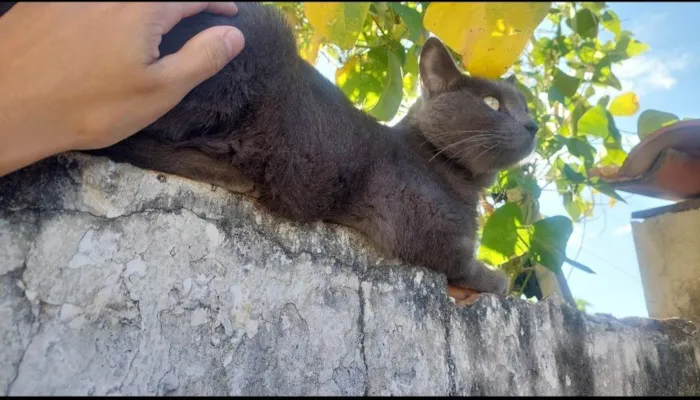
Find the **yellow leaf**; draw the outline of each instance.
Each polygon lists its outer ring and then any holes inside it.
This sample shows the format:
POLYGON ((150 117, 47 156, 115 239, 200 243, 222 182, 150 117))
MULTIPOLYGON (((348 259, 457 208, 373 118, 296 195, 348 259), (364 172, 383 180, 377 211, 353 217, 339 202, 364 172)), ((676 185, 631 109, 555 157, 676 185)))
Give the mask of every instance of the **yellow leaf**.
POLYGON ((520 56, 536 28, 547 14, 550 8, 550 2, 526 2, 522 3, 510 2, 431 2, 423 19, 425 28, 437 36, 447 45, 462 56, 464 67, 473 75, 493 79, 501 77, 520 56))
POLYGON ((609 206, 610 208, 614 207, 614 206, 616 203, 616 199, 612 197, 610 197, 609 200, 609 206))
POLYGON ((610 105, 609 108, 610 113, 615 116, 631 116, 635 114, 639 109, 639 105, 638 98, 635 93, 631 92, 626 93, 622 94, 613 100, 610 105))
POLYGON ((359 56, 354 56, 347 60, 344 66, 336 70, 335 77, 337 86, 342 86, 347 80, 352 70, 359 71, 359 56))
POLYGON ((300 56, 312 65, 315 65, 318 56, 318 52, 320 47, 321 42, 323 38, 316 33, 314 33, 308 45, 300 51, 300 56))
POLYGON ((360 32, 361 32, 370 7, 370 2, 345 3, 335 2, 304 2, 304 11, 307 18, 316 33, 321 37, 337 45, 342 49, 346 50, 353 47, 360 32))

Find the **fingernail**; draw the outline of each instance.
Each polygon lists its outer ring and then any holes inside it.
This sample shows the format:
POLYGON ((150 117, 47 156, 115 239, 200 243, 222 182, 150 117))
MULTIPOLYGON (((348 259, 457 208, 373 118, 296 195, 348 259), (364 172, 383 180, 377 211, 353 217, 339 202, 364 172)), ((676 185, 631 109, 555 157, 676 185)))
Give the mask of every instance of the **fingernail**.
POLYGON ((232 57, 238 55, 244 46, 244 37, 241 31, 236 28, 232 28, 224 34, 224 39, 230 55, 232 57))
POLYGON ((232 3, 233 8, 234 10, 234 14, 238 12, 238 8, 236 4, 237 3, 232 3))

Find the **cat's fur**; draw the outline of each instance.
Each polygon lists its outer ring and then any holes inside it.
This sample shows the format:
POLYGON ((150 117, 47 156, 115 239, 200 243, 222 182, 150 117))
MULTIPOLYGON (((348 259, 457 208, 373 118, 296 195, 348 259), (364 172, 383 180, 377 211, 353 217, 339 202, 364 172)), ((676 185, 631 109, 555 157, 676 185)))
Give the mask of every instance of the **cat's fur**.
POLYGON ((504 295, 509 285, 504 275, 474 260, 478 192, 491 184, 498 170, 514 165, 533 151, 537 126, 528 114, 524 98, 509 80, 491 81, 462 75, 438 38, 427 39, 419 59, 422 94, 399 125, 386 127, 353 106, 340 90, 298 55, 293 35, 276 8, 252 3, 238 3, 239 13, 231 18, 204 13, 185 19, 165 35, 160 46, 161 56, 176 52, 187 40, 205 28, 222 24, 236 26, 245 35, 246 45, 242 52, 219 73, 190 92, 178 106, 143 131, 107 149, 94 152, 141 167, 208 182, 255 197, 269 212, 301 222, 324 220, 351 227, 367 235, 379 249, 408 263, 425 266, 446 274, 451 285, 504 295), (494 112, 482 98, 493 95, 500 101, 501 109, 494 112))

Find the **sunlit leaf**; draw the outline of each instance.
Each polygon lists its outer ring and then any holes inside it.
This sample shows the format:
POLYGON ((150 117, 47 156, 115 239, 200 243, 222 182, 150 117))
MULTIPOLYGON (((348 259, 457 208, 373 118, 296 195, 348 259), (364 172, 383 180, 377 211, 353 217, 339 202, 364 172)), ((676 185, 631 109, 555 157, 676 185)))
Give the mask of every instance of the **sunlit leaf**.
POLYGON ((624 31, 619 34, 620 37, 615 46, 615 48, 612 52, 608 54, 610 61, 617 62, 639 55, 649 50, 649 46, 635 39, 631 39, 629 31, 624 31))
POLYGON ((353 47, 362 28, 370 7, 371 2, 304 2, 304 8, 305 14, 308 20, 318 35, 337 45, 342 49, 348 49, 353 47))
POLYGON ((304 48, 300 49, 300 56, 312 65, 315 65, 317 60, 318 54, 319 49, 323 39, 319 34, 315 34, 311 37, 309 45, 304 48))
POLYGON ((588 38, 595 38, 598 34, 598 20, 594 13, 589 9, 583 8, 576 13, 573 19, 568 19, 567 23, 571 29, 583 37, 588 38))
POLYGON ((635 114, 639 109, 639 102, 637 97, 635 93, 631 92, 627 92, 616 97, 610 105, 609 108, 610 113, 615 116, 631 116, 635 114))
POLYGON ((586 141, 578 138, 566 138, 565 142, 568 149, 571 154, 584 160, 585 165, 588 167, 593 164, 595 156, 595 148, 586 141))
POLYGON ((578 121, 578 131, 581 133, 587 134, 602 138, 608 137, 610 133, 608 120, 606 110, 599 106, 591 108, 583 114, 583 115, 578 121))
POLYGON ((496 267, 514 257, 524 254, 527 250, 527 244, 522 240, 529 240, 529 235, 526 229, 518 229, 523 226, 522 215, 521 211, 518 205, 514 203, 507 203, 494 211, 487 221, 484 227, 478 254, 478 258, 496 267))
POLYGON ((403 91, 403 77, 399 61, 392 51, 388 53, 388 71, 385 86, 376 105, 368 112, 381 121, 389 121, 394 117, 401 103, 403 91))
POLYGON ((588 206, 584 200, 578 195, 574 195, 567 193, 563 195, 563 200, 564 206, 567 212, 571 217, 575 221, 579 221, 585 214, 588 206))
POLYGON ((373 49, 362 55, 358 55, 350 58, 343 67, 339 68, 336 72, 336 83, 351 101, 366 111, 374 107, 377 103, 385 86, 388 65, 386 49, 373 49))
POLYGON ((579 173, 573 170, 569 164, 565 164, 563 169, 562 171, 565 177, 571 182, 576 184, 585 182, 586 178, 586 177, 579 173))
POLYGON ((609 165, 622 166, 622 165, 627 157, 627 153, 623 150, 617 149, 606 148, 606 155, 602 158, 601 163, 603 165, 609 165))
POLYGON ((573 230, 573 225, 570 219, 564 216, 555 216, 543 219, 533 224, 533 233, 531 241, 530 255, 536 262, 553 271, 559 271, 566 257, 566 246, 569 238, 573 230))
POLYGON ((501 2, 432 2, 428 8, 423 21, 425 28, 440 38, 443 42, 461 55, 466 69, 473 75, 488 78, 498 78, 504 74, 520 56, 535 29, 549 12, 550 2, 505 3, 501 2))
POLYGON ((597 176, 590 179, 591 183, 591 187, 606 195, 624 203, 627 202, 606 182, 601 180, 597 176))
POLYGON ((611 10, 606 10, 602 16, 602 23, 603 27, 617 36, 621 31, 621 27, 619 18, 616 13, 611 10))
POLYGON ((561 94, 567 97, 571 98, 576 92, 580 84, 580 80, 565 73, 557 68, 554 72, 554 76, 552 85, 558 89, 561 94))
POLYGON ((423 30, 422 17, 420 13, 414 9, 403 5, 397 2, 391 2, 390 4, 392 9, 400 16, 406 26, 407 26, 410 33, 409 40, 415 43, 419 41, 423 34, 423 30))
POLYGON ((676 115, 652 109, 648 109, 641 113, 638 120, 637 134, 642 140, 651 133, 652 133, 661 128, 672 124, 678 121, 680 119, 676 115))

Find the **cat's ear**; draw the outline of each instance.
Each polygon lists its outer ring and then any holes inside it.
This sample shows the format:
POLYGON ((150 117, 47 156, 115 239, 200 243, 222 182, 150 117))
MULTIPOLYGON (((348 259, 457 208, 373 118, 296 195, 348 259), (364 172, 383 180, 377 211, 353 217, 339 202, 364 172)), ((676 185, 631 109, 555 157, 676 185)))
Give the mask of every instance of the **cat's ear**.
POLYGON ((419 63, 420 75, 422 86, 427 95, 430 96, 444 91, 464 76, 455 63, 447 49, 440 40, 435 37, 432 37, 426 40, 421 51, 419 63))
POLYGON ((515 74, 512 74, 506 78, 505 81, 510 84, 514 85, 516 82, 516 78, 515 74))

